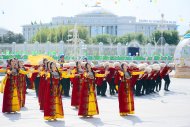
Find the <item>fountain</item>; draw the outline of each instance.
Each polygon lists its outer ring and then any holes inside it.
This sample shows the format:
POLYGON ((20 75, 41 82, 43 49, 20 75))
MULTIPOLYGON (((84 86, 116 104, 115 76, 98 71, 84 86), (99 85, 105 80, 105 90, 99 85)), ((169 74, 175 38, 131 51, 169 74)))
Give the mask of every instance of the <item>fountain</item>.
POLYGON ((180 41, 176 48, 174 56, 174 60, 176 67, 175 65, 176 70, 175 77, 178 78, 190 78, 190 33, 185 35, 183 40, 180 41))

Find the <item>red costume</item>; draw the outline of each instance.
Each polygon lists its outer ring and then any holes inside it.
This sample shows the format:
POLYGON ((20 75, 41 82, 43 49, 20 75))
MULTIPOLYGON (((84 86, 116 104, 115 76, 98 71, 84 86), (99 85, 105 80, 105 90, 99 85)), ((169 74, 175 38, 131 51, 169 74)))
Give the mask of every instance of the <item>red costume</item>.
POLYGON ((5 87, 4 92, 3 101, 2 112, 13 112, 20 111, 20 102, 19 95, 20 97, 19 92, 20 94, 18 87, 18 71, 16 69, 12 69, 8 68, 7 71, 12 71, 12 74, 8 74, 7 72, 7 78, 5 87))
MULTIPOLYGON (((20 106, 23 107, 25 106, 26 92, 26 74, 23 74, 19 73, 18 78, 18 82, 19 94, 20 102, 20 106)), ((21 69, 25 71, 24 67, 23 69, 22 67, 21 69)))
POLYGON ((78 70, 78 72, 77 70, 75 74, 77 75, 73 78, 73 86, 71 100, 71 106, 79 106, 80 91, 81 89, 83 77, 83 71, 82 70, 78 70))
POLYGON ((84 79, 82 85, 81 91, 79 104, 79 108, 78 115, 85 116, 91 116, 99 114, 98 106, 95 92, 95 87, 93 74, 89 74, 91 75, 90 78, 86 76, 87 74, 85 71, 84 75, 84 79))
POLYGON ((47 76, 47 82, 45 94, 44 112, 44 119, 46 120, 50 120, 58 118, 62 118, 64 117, 62 101, 61 93, 60 88, 60 77, 57 77, 57 76, 50 73, 48 74, 51 74, 47 76))
POLYGON ((133 86, 131 82, 131 79, 129 79, 125 78, 124 74, 119 75, 121 76, 121 81, 118 93, 119 103, 120 114, 121 116, 129 114, 134 114, 134 99, 133 90, 133 86))
POLYGON ((46 84, 46 79, 45 74, 41 74, 40 77, 39 87, 38 98, 39 103, 40 107, 40 110, 44 110, 44 106, 45 94, 44 95, 46 88, 47 87, 45 87, 47 83, 46 84))

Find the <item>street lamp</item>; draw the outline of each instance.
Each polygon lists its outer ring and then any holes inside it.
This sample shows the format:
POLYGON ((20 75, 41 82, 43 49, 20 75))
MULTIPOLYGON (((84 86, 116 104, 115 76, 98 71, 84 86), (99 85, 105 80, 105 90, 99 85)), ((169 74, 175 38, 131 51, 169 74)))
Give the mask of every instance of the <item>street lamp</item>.
POLYGON ((164 14, 162 12, 161 16, 162 20, 161 21, 161 53, 163 56, 163 35, 164 25, 163 27, 164 19, 164 14))

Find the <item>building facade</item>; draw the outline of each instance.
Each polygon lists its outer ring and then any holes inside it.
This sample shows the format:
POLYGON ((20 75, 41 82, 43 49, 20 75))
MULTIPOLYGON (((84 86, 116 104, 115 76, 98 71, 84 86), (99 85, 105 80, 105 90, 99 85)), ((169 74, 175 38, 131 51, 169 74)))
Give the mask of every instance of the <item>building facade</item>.
POLYGON ((48 28, 57 27, 61 25, 75 25, 75 24, 87 27, 89 31, 89 36, 94 36, 104 34, 108 34, 117 36, 121 36, 128 33, 144 33, 144 35, 149 36, 155 31, 160 30, 162 26, 162 30, 177 30, 177 26, 175 21, 155 20, 138 20, 138 22, 136 17, 128 16, 118 16, 108 11, 101 7, 93 7, 92 10, 78 14, 73 17, 61 17, 63 16, 57 17, 53 17, 51 22, 49 23, 45 23, 26 25, 23 26, 23 34, 26 40, 26 41, 30 41, 33 36, 34 36, 36 32, 42 28, 48 28))

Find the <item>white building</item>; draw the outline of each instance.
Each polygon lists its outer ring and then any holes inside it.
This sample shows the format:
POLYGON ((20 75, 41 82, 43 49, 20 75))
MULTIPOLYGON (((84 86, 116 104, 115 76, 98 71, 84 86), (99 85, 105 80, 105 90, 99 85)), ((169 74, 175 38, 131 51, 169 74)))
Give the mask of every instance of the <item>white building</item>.
POLYGON ((106 10, 101 7, 94 7, 89 11, 81 13, 78 14, 73 17, 61 17, 63 16, 57 17, 53 17, 51 23, 39 24, 24 25, 23 28, 23 34, 27 42, 28 41, 32 38, 32 37, 39 29, 43 28, 56 27, 60 25, 74 25, 75 23, 78 25, 86 26, 89 30, 89 35, 91 36, 95 36, 101 34, 109 34, 119 36, 123 35, 127 33, 143 33, 147 36, 150 36, 154 31, 159 29, 161 28, 160 26, 166 30, 176 30, 177 26, 175 21, 147 20, 141 20, 137 21, 136 17, 128 16, 118 16, 109 11, 106 10))

